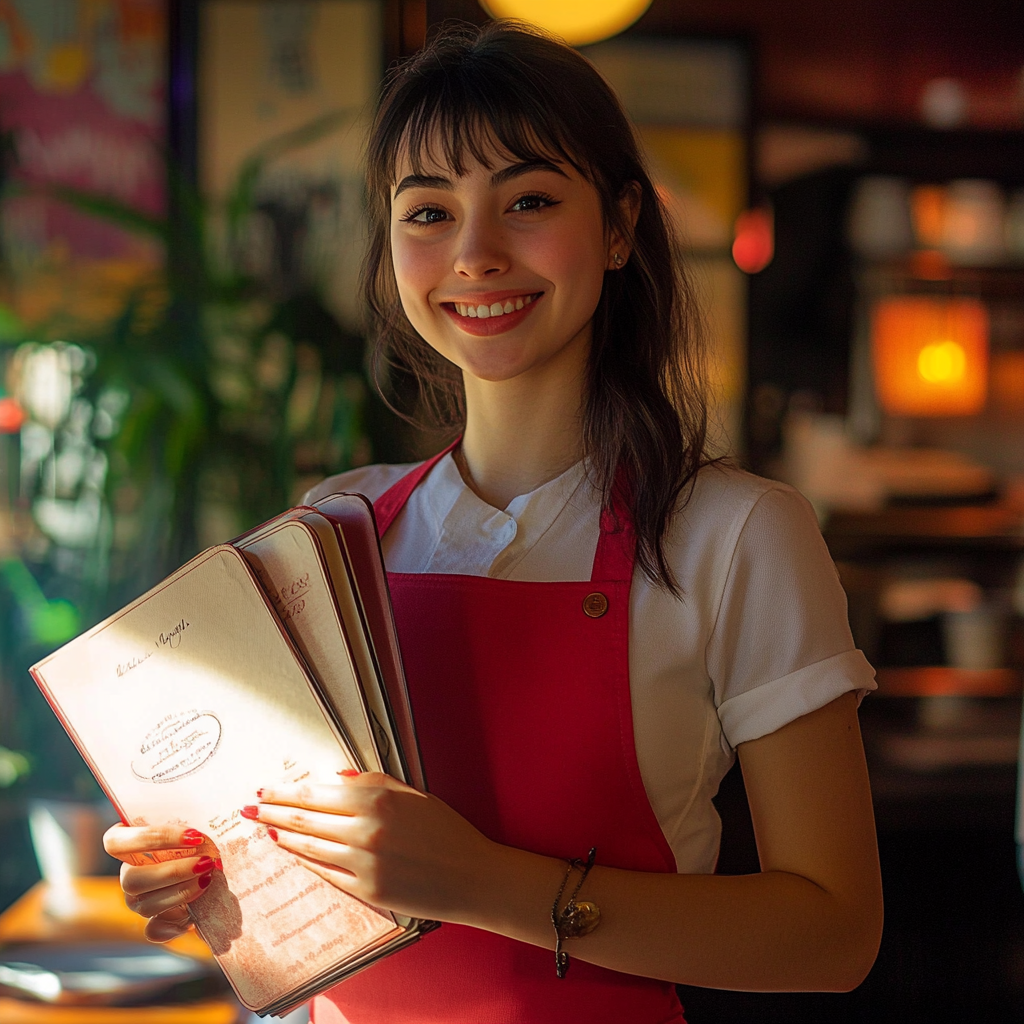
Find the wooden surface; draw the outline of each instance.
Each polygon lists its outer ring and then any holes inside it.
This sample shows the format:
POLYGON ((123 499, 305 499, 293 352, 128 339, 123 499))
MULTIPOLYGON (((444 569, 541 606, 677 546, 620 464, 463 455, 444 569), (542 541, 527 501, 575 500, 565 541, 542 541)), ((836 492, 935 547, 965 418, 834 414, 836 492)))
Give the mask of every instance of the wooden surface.
POLYGON ((831 515, 823 532, 835 558, 850 557, 850 553, 866 547, 879 548, 930 546, 937 544, 950 550, 993 549, 1012 552, 1024 550, 1024 510, 1013 505, 993 503, 980 505, 930 506, 890 506, 875 512, 836 512, 831 515))
MULTIPOLYGON (((5 945, 42 942, 131 941, 147 942, 144 936, 144 920, 126 907, 117 877, 74 878, 66 892, 51 890, 44 881, 35 885, 0 916, 0 958, 5 945)), ((232 996, 222 998, 171 1006, 95 1007, 60 1007, 0 998, 0 1023, 5 1024, 237 1024, 248 1016, 232 996)), ((198 936, 190 932, 166 944, 168 950, 207 961, 213 960, 211 951, 198 936)))
POLYGON ((1024 691, 1024 671, 1010 668, 988 669, 962 669, 940 666, 933 667, 883 668, 877 670, 878 697, 927 697, 950 696, 973 697, 1020 697, 1024 691))

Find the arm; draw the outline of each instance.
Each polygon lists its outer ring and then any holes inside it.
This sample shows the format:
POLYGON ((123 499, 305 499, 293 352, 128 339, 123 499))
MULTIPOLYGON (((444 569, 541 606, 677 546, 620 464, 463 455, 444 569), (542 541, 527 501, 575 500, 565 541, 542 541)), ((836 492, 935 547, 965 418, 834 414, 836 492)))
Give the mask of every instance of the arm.
MULTIPOLYGON (((566 943, 569 955, 620 971, 702 986, 752 991, 849 990, 861 982, 874 961, 881 935, 882 897, 870 795, 853 694, 847 694, 820 709, 739 748, 762 865, 761 874, 737 877, 659 874, 595 867, 580 895, 601 907, 602 923, 591 935, 566 943)), ((403 913, 470 925, 548 948, 555 946, 549 906, 565 871, 564 862, 490 842, 444 803, 380 775, 363 775, 335 787, 279 787, 263 791, 259 819, 277 828, 278 841, 333 884, 367 901, 403 913)))

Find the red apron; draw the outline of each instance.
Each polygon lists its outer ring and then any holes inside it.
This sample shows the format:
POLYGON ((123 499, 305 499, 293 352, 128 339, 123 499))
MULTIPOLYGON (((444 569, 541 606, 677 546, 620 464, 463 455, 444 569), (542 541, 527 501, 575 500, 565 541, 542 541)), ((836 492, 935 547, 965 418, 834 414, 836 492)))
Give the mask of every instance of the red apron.
MULTIPOLYGON (((584 857, 596 845, 598 864, 651 872, 675 872, 675 862, 645 792, 635 752, 628 668, 629 595, 633 573, 633 534, 605 512, 590 582, 535 583, 450 574, 388 574, 417 732, 429 788, 496 842, 560 858, 584 857)), ((593 966, 572 955, 579 939, 566 942, 572 965, 565 979, 556 978, 553 951, 469 927, 447 923, 415 944, 334 988, 313 1003, 317 1024, 683 1024, 682 1010, 673 985, 593 966)), ((381 536, 390 527, 412 492, 445 451, 400 480, 374 504, 381 536)))

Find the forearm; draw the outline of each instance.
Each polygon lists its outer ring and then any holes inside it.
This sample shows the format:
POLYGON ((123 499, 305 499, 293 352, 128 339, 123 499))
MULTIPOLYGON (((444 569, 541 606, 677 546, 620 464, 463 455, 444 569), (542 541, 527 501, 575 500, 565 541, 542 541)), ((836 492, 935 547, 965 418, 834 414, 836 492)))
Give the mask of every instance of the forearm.
MULTIPOLYGON (((743 876, 717 876, 649 873, 594 867, 580 895, 601 907, 601 925, 588 936, 564 942, 570 956, 623 972, 705 987, 755 991, 845 991, 859 984, 875 959, 880 933, 880 895, 867 890, 861 899, 841 899, 804 877, 779 871, 743 876)), ((555 936, 550 917, 551 903, 565 872, 565 862, 505 847, 498 847, 470 888, 460 922, 553 949, 555 936)))

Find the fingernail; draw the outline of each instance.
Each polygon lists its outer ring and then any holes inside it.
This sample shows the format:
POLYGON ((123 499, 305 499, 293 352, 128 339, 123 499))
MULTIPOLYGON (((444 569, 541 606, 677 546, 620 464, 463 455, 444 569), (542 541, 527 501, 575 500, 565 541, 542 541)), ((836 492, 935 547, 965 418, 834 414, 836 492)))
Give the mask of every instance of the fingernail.
POLYGON ((194 829, 186 829, 182 835, 182 841, 183 845, 198 846, 204 842, 204 837, 202 833, 194 829))
POLYGON ((358 770, 352 769, 339 770, 338 774, 345 777, 352 777, 357 776, 361 774, 358 770))
POLYGON ((256 795, 258 799, 262 799, 264 791, 263 787, 256 790, 256 795))
POLYGON ((215 867, 219 870, 223 870, 223 864, 222 859, 218 857, 215 860, 215 867))
POLYGON ((205 875, 214 869, 215 865, 215 861, 210 856, 202 856, 192 868, 193 873, 199 875, 205 875))
POLYGON ((272 827, 267 827, 267 833, 273 841, 278 842, 278 833, 276 829, 272 827))
POLYGON ((212 874, 206 874, 199 878, 198 883, 200 889, 205 889, 211 884, 212 878, 212 874))
POLYGON ((258 820, 259 811, 258 807, 251 805, 246 805, 242 807, 240 812, 242 817, 251 820, 258 820))

